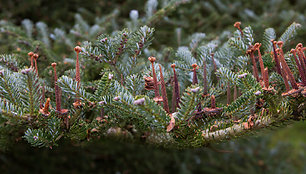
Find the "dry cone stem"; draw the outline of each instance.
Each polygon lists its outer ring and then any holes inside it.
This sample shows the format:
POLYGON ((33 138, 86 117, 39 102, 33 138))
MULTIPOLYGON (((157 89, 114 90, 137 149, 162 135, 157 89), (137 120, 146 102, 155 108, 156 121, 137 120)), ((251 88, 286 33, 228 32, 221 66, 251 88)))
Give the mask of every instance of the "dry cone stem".
POLYGON ((198 68, 197 64, 193 63, 195 64, 192 64, 193 70, 193 79, 192 83, 193 85, 198 84, 198 81, 196 72, 197 66, 198 68))
POLYGON ((256 61, 254 55, 254 50, 250 50, 250 56, 252 61, 253 67, 253 74, 258 82, 259 82, 259 78, 258 71, 256 65, 256 61))
POLYGON ((301 67, 304 73, 305 75, 306 73, 306 60, 304 60, 303 56, 302 52, 303 53, 301 49, 299 48, 297 49, 298 55, 298 59, 299 57, 301 67))
POLYGON ((287 75, 292 87, 295 89, 298 89, 298 87, 293 75, 286 62, 284 58, 284 54, 282 49, 283 43, 284 42, 280 41, 276 44, 278 44, 280 48, 277 49, 277 51, 279 50, 280 55, 280 59, 282 67, 284 68, 285 72, 287 75))
POLYGON ((297 60, 296 51, 295 49, 291 49, 291 51, 290 51, 293 55, 298 68, 298 70, 300 74, 302 81, 302 82, 305 87, 306 83, 306 78, 305 73, 298 59, 297 60))
POLYGON ((38 77, 38 71, 37 62, 38 56, 39 58, 38 54, 33 54, 33 56, 35 63, 35 71, 38 77))
MULTIPOLYGON (((80 87, 80 69, 79 58, 79 54, 81 51, 81 47, 77 46, 74 49, 74 50, 76 53, 76 76, 75 78, 77 82, 77 89, 81 88, 80 87)), ((77 108, 81 106, 81 100, 80 100, 78 95, 76 94, 75 98, 75 102, 73 104, 75 108, 77 108)))
POLYGON ((175 108, 179 108, 180 97, 179 90, 179 86, 177 77, 175 69, 175 64, 172 64, 171 66, 173 70, 174 76, 174 81, 173 79, 174 83, 174 93, 175 95, 173 96, 173 100, 175 100, 175 107, 172 109, 175 110, 175 108))
POLYGON ((164 78, 162 72, 161 66, 159 63, 160 73, 161 87, 161 91, 163 99, 163 103, 164 109, 168 114, 170 113, 169 108, 167 94, 165 84, 164 78))
POLYGON ((234 27, 238 29, 240 31, 241 35, 242 38, 243 36, 243 32, 240 26, 241 26, 241 22, 235 22, 234 25, 234 27))
MULTIPOLYGON (((154 85, 154 89, 155 97, 160 97, 159 92, 157 78, 154 66, 154 63, 156 59, 155 57, 150 57, 147 59, 151 62, 152 68, 153 79, 154 85)), ((161 103, 159 102, 158 102, 159 104, 161 103)))
POLYGON ((28 55, 31 59, 31 68, 33 68, 33 57, 34 53, 33 52, 29 52, 28 55))
POLYGON ((271 40, 273 47, 274 58, 276 66, 276 71, 280 74, 281 74, 280 63, 277 52, 276 51, 276 46, 277 42, 273 40, 271 40))
POLYGON ((268 80, 268 77, 266 77, 266 74, 264 66, 263 61, 261 54, 260 49, 261 44, 257 43, 254 45, 255 48, 258 52, 258 56, 260 65, 261 73, 264 83, 265 87, 268 88, 269 86, 268 82, 267 84, 268 80))

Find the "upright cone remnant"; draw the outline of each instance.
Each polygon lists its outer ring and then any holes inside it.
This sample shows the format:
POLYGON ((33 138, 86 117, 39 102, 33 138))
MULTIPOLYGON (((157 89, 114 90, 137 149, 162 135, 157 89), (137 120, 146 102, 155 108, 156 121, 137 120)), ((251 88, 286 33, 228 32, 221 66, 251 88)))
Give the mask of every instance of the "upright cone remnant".
POLYGON ((220 108, 216 107, 215 100, 215 96, 213 95, 211 95, 211 108, 204 108, 204 113, 209 115, 211 116, 215 116, 213 115, 219 114, 222 109, 223 108, 220 108))
POLYGON ((269 78, 268 72, 268 68, 266 68, 264 69, 265 77, 264 81, 265 87, 266 88, 268 89, 269 87, 269 81, 268 76, 269 78))
POLYGON ((290 53, 292 53, 298 68, 299 73, 301 77, 303 85, 306 86, 306 74, 302 67, 302 66, 298 59, 296 55, 296 51, 295 49, 291 49, 290 53))
POLYGON ((264 67, 263 60, 261 55, 260 48, 261 44, 257 43, 254 45, 254 49, 258 51, 258 55, 260 66, 262 78, 263 79, 265 88, 269 88, 269 81, 267 76, 266 75, 265 69, 264 67))
POLYGON ((74 48, 74 50, 76 53, 76 78, 75 76, 77 83, 79 89, 80 81, 80 71, 79 58, 79 54, 81 51, 81 47, 77 46, 74 48))
POLYGON ((291 84, 291 85, 294 89, 298 89, 298 87, 294 77, 286 62, 284 58, 284 54, 282 49, 283 43, 284 42, 280 41, 278 42, 277 43, 278 47, 279 46, 278 50, 277 48, 276 51, 279 51, 280 55, 280 60, 282 67, 283 69, 284 67, 284 72, 285 72, 291 84))
POLYGON ((304 49, 301 43, 299 43, 296 47, 296 49, 298 53, 298 57, 302 68, 305 74, 306 74, 306 60, 303 50, 304 49))
POLYGON ((240 26, 241 24, 241 22, 235 22, 234 25, 234 27, 238 29, 240 31, 242 38, 243 36, 243 32, 240 26))
POLYGON ((281 70, 280 63, 277 52, 276 51, 276 46, 277 42, 272 39, 271 41, 273 46, 274 59, 275 61, 276 67, 276 71, 280 74, 281 74, 281 70))
POLYGON ((33 68, 33 57, 34 53, 33 52, 29 52, 28 55, 31 59, 31 68, 33 68))
POLYGON ((287 74, 284 69, 284 67, 281 67, 281 63, 280 58, 281 60, 280 55, 281 57, 280 52, 280 50, 276 48, 277 42, 278 41, 271 40, 273 45, 273 50, 275 58, 276 66, 278 66, 280 71, 280 75, 282 76, 286 89, 286 93, 287 92, 291 89, 290 88, 288 81, 287 74), (277 62, 278 60, 278 64, 277 62))
POLYGON ((61 92, 57 84, 58 79, 56 71, 56 65, 57 65, 56 63, 52 63, 51 66, 53 67, 54 71, 54 80, 55 92, 56 108, 56 112, 60 115, 64 115, 68 113, 68 110, 66 109, 62 109, 61 106, 61 92))
MULTIPOLYGON (((81 51, 81 47, 77 46, 74 49, 74 50, 76 53, 76 76, 75 78, 77 82, 77 87, 79 90, 80 86, 80 71, 79 58, 79 54, 81 51)), ((79 96, 76 95, 76 98, 74 104, 73 102, 74 108, 78 108, 82 105, 79 96)))
POLYGON ((162 72, 161 65, 159 64, 160 73, 161 89, 162 96, 163 100, 163 104, 164 110, 168 113, 170 113, 169 108, 167 94, 165 85, 164 78, 162 72))
POLYGON ((177 77, 175 69, 175 64, 171 64, 171 69, 172 67, 174 75, 173 78, 173 89, 174 87, 173 92, 174 90, 172 100, 174 101, 172 102, 176 104, 175 105, 173 104, 172 107, 172 111, 175 112, 176 108, 180 107, 179 106, 180 98, 179 90, 179 86, 177 77))
POLYGON ((155 57, 150 57, 147 59, 151 62, 152 68, 153 79, 154 85, 155 101, 157 101, 158 104, 160 104, 161 98, 159 94, 159 90, 158 85, 157 78, 154 66, 154 61, 155 63, 156 59, 155 57))
POLYGON ((283 78, 284 83, 285 85, 286 91, 287 93, 290 89, 290 86, 289 85, 287 76, 284 70, 284 68, 281 68, 281 75, 283 78))
POLYGON ((56 111, 60 113, 61 111, 61 100, 59 94, 60 96, 60 93, 59 88, 57 84, 57 81, 58 77, 57 79, 56 66, 57 64, 56 63, 52 63, 51 66, 53 67, 54 71, 54 81, 55 93, 56 107, 56 111))
POLYGON ((250 55, 253 66, 252 65, 253 72, 253 76, 255 77, 258 82, 259 82, 259 77, 257 68, 256 64, 255 55, 254 57, 255 48, 252 46, 247 50, 246 54, 250 55))
POLYGON ((192 63, 193 71, 193 79, 192 83, 193 85, 198 84, 198 81, 196 71, 197 67, 198 67, 196 63, 194 63, 193 65, 192 63))
POLYGON ((38 54, 33 54, 33 56, 35 63, 35 71, 38 76, 38 69, 37 64, 37 60, 39 56, 38 54))

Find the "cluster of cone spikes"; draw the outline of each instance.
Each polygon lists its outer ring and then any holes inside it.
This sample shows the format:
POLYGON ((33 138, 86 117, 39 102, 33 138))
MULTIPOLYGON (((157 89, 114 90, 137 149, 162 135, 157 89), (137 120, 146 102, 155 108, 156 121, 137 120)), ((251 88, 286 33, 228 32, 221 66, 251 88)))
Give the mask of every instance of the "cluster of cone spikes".
MULTIPOLYGON (((298 71, 301 78, 301 82, 297 83, 284 57, 283 46, 283 42, 271 40, 273 47, 272 55, 275 62, 275 71, 282 76, 286 89, 282 96, 296 96, 300 94, 305 97, 306 95, 306 58, 304 52, 306 49, 300 42, 295 49, 291 49, 290 54, 291 52, 297 66, 298 71), (292 90, 290 87, 291 84, 292 90)), ((169 131, 174 127, 174 120, 171 114, 177 111, 175 110, 180 107, 180 96, 179 85, 177 75, 175 68, 175 64, 170 65, 173 70, 173 80, 172 112, 170 112, 166 90, 166 85, 162 72, 161 65, 159 65, 160 81, 159 83, 157 80, 154 64, 156 61, 156 57, 150 57, 147 59, 151 62, 152 68, 152 77, 145 77, 145 89, 150 90, 154 90, 155 95, 154 100, 159 104, 163 103, 164 110, 170 115, 171 119, 169 131), (161 86, 161 97, 160 94, 159 86, 161 86)), ((256 79, 262 86, 264 91, 274 94, 274 89, 269 84, 268 67, 265 68, 260 50, 261 43, 257 43, 250 46, 246 53, 246 54, 250 56, 253 67, 253 74, 256 79), (255 57, 255 52, 257 52, 261 76, 260 78, 257 66, 257 61, 255 57)), ((61 116, 67 116, 69 111, 61 108, 61 90, 57 84, 56 63, 52 63, 51 65, 54 71, 54 83, 55 91, 56 113, 61 116)), ((215 101, 215 95, 210 95, 211 103, 210 107, 202 109, 200 103, 195 114, 205 113, 207 115, 215 115, 220 113, 222 109, 217 107, 215 101)), ((81 51, 81 47, 77 46, 73 49, 76 53, 76 75, 75 79, 77 82, 77 88, 80 88, 80 75, 79 54, 81 51)), ((206 63, 204 59, 203 68, 204 68, 203 75, 204 88, 202 97, 209 97, 207 83, 207 74, 206 63)), ((31 66, 35 71, 38 76, 37 60, 39 55, 32 52, 27 53, 31 59, 31 66)), ((50 102, 50 98, 48 98, 43 106, 41 103, 40 112, 44 115, 49 115, 50 102)), ((192 66, 193 76, 192 84, 194 85, 198 84, 197 69, 200 67, 195 63, 190 66, 192 66)), ((77 110, 82 104, 80 98, 76 95, 73 105, 77 110)), ((227 103, 230 104, 230 87, 228 83, 227 86, 228 97, 227 103)), ((215 71, 218 69, 214 60, 214 55, 212 52, 211 56, 215 71)), ((240 27, 240 23, 239 22, 234 25, 241 32, 241 36, 243 37, 243 33, 240 27)), ((234 99, 237 98, 237 89, 235 86, 234 95, 234 99)), ((197 92, 200 88, 191 89, 191 92, 197 92)), ((68 116, 65 121, 68 127, 68 116)), ((141 99, 140 103, 145 102, 141 99)), ((43 96, 43 101, 45 100, 43 96)))
MULTIPOLYGON (((160 78, 160 82, 157 81, 157 79, 154 66, 156 59, 155 57, 150 57, 147 59, 151 62, 152 70, 152 76, 154 77, 145 77, 145 89, 148 90, 154 90, 155 95, 154 99, 155 103, 156 101, 159 105, 162 101, 164 110, 170 115, 170 116, 172 120, 172 114, 177 110, 175 109, 180 107, 179 102, 180 104, 180 96, 179 85, 177 76, 175 68, 175 64, 172 64, 171 67, 173 70, 173 80, 172 84, 173 88, 172 105, 172 113, 170 113, 167 96, 165 83, 161 67, 159 64, 160 78), (161 85, 161 92, 162 96, 160 96, 159 91, 159 85, 161 85)), ((198 108, 195 114, 199 114, 204 113, 210 115, 214 115, 219 114, 222 109, 217 107, 216 108, 215 100, 215 96, 211 94, 211 107, 202 109, 200 104, 198 104, 198 108)), ((194 85, 198 84, 197 69, 200 67, 195 63, 190 66, 192 66, 193 76, 192 84, 194 85)), ((203 97, 208 97, 209 95, 207 91, 207 82, 206 75, 207 73, 205 69, 204 74, 204 88, 203 97)), ((195 88, 190 90, 195 93, 199 91, 199 87, 195 88)), ((203 67, 206 69, 206 66, 203 67)))
MULTIPOLYGON (((61 106, 61 90, 58 86, 57 84, 58 80, 56 69, 57 64, 52 62, 51 66, 53 67, 54 74, 54 78, 55 98, 56 106, 55 111, 58 115, 64 117, 65 125, 68 127, 69 126, 68 117, 69 110, 67 109, 62 109, 61 106), (63 116, 68 116, 66 117, 63 116)), ((42 115, 47 116, 51 115, 49 110, 50 108, 50 98, 47 98, 47 99, 44 105, 43 103, 45 100, 45 96, 44 85, 42 88, 42 97, 39 111, 42 115)), ((80 71, 79 58, 79 54, 81 51, 81 47, 77 46, 73 49, 76 53, 76 76, 75 78, 77 82, 77 88, 81 87, 80 86, 80 71)), ((34 70, 38 77, 38 75, 37 60, 39 56, 39 55, 29 51, 28 55, 31 59, 31 68, 34 69, 34 70)), ((75 99, 75 103, 74 101, 73 106, 77 109, 78 107, 79 109, 82 104, 80 98, 76 94, 75 99)))
MULTIPOLYGON (((306 48, 300 43, 298 43, 295 49, 291 49, 290 53, 292 53, 300 75, 301 79, 301 83, 298 84, 295 79, 292 72, 289 67, 285 59, 283 49, 283 45, 284 45, 283 41, 279 41, 271 40, 273 49, 272 53, 275 63, 275 68, 276 72, 282 76, 286 89, 282 96, 297 96, 299 92, 304 96, 306 96, 306 88, 305 90, 306 82, 306 60, 304 52, 306 48), (292 89, 290 90, 289 82, 290 82, 292 89)), ((253 74, 257 81, 261 83, 265 91, 273 92, 273 88, 269 87, 269 82, 268 69, 263 67, 264 66, 260 50, 261 43, 256 43, 250 46, 246 53, 246 54, 250 56, 252 62, 253 68, 253 74), (260 67, 261 74, 262 78, 259 78, 258 72, 256 64, 256 60, 254 55, 257 50, 258 54, 258 59, 260 67)), ((240 32, 242 38, 244 33, 240 27, 241 23, 237 21, 234 25, 240 32)))
MULTIPOLYGON (((275 63, 275 68, 276 72, 282 76, 286 89, 282 96, 297 96, 300 92, 304 97, 306 93, 305 85, 306 87, 306 73, 305 58, 304 51, 305 49, 301 43, 298 44, 295 49, 291 49, 290 53, 292 53, 294 57, 295 62, 297 66, 299 74, 301 78, 301 83, 297 83, 295 79, 293 74, 284 58, 283 45, 282 41, 278 41, 271 40, 273 47, 272 55, 274 59, 275 63), (292 89, 289 88, 291 84, 292 89)), ((270 92, 273 92, 273 88, 269 87, 269 82, 268 69, 264 67, 262 57, 260 52, 260 48, 261 44, 256 43, 247 50, 246 54, 248 54, 251 58, 253 66, 253 74, 257 81, 263 84, 263 90, 270 92), (261 78, 259 78, 254 54, 257 50, 258 54, 258 59, 260 67, 261 73, 261 78)))
MULTIPOLYGON (((286 89, 282 96, 289 96, 289 95, 294 97, 300 94, 306 98, 306 60, 304 52, 306 49, 300 42, 295 48, 290 51, 294 57, 295 62, 297 66, 299 74, 301 78, 301 83, 297 83, 284 57, 283 46, 283 42, 271 40, 273 47, 272 55, 274 59, 275 63, 275 71, 281 75, 283 79, 286 89), (289 88, 291 84, 292 89, 289 88)), ((172 115, 176 110, 176 108, 179 108, 180 98, 179 85, 175 68, 175 64, 170 65, 173 70, 173 80, 172 113, 170 113, 168 103, 167 95, 165 89, 166 89, 164 80, 160 65, 160 82, 157 82, 157 79, 154 66, 154 62, 156 61, 156 57, 149 57, 152 67, 152 71, 153 77, 145 77, 145 89, 150 90, 154 90, 155 94, 154 100, 159 104, 163 101, 163 106, 165 111, 170 115, 171 119, 173 119, 172 115), (159 85, 161 85, 162 96, 159 95, 159 85)), ((253 67, 253 74, 256 79, 261 85, 263 90, 269 93, 274 94, 275 91, 272 86, 269 85, 269 81, 268 68, 264 66, 262 56, 260 51, 261 43, 256 43, 250 46, 246 53, 246 54, 250 56, 253 67), (259 61, 259 65, 261 74, 260 78, 257 66, 257 61, 259 61), (255 55, 256 51, 257 53, 258 60, 256 60, 255 55)), ((201 109, 201 105, 199 104, 195 115, 204 113, 207 115, 214 115, 219 114, 223 109, 216 107, 215 100, 215 96, 211 94, 211 104, 209 108, 201 109)), ((204 68, 203 75, 204 87, 204 91, 202 96, 205 97, 209 96, 207 88, 207 75, 206 64, 205 59, 203 64, 204 68)), ((192 64, 193 78, 192 83, 193 85, 198 84, 197 69, 199 68, 197 64, 192 64)), ((227 103, 230 104, 230 85, 228 82, 227 91, 227 103)), ((243 32, 240 27, 240 23, 239 22, 234 25, 241 33, 242 38, 243 36, 243 32)), ((238 87, 234 86, 234 101, 237 97, 237 88, 238 87)), ((213 58, 214 54, 212 53, 211 55, 214 67, 214 71, 216 71, 216 65, 213 58)), ((172 128, 167 131, 169 131, 172 129, 174 125, 173 121, 171 121, 169 125, 172 128)), ((197 92, 200 88, 191 89, 191 92, 197 92)), ((244 76, 242 73, 241 77, 244 76)))
MULTIPOLYGON (((45 116, 49 116, 50 114, 49 110, 50 98, 48 98, 44 106, 43 107, 43 103, 45 100, 45 89, 44 84, 42 87, 41 85, 42 92, 42 96, 40 102, 40 113, 45 116)), ((31 60, 31 64, 30 69, 32 69, 36 74, 36 76, 39 76, 38 71, 38 67, 37 60, 39 56, 37 53, 29 52, 28 55, 29 56, 31 60)))

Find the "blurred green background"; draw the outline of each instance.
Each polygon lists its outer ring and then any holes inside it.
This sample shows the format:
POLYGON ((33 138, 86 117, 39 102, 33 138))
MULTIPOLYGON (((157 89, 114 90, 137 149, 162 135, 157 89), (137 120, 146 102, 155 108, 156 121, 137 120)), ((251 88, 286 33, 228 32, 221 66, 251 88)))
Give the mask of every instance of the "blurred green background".
MULTIPOLYGON (((199 149, 176 150, 132 144, 118 141, 101 139, 91 143, 85 142, 78 146, 71 144, 63 144, 53 149, 42 149, 34 148, 22 140, 18 141, 14 146, 4 151, 0 151, 0 173, 120 173, 124 174, 131 173, 206 173, 306 173, 306 122, 298 122, 277 129, 261 131, 256 133, 252 136, 217 144, 213 144, 199 149)), ((251 25, 259 39, 264 28, 273 27, 280 34, 294 21, 303 24, 303 29, 299 32, 296 42, 300 41, 306 44, 306 17, 306 0, 272 0, 268 1, 244 0, 238 2, 233 0, 216 0, 202 1, 192 0, 187 3, 179 6, 165 17, 151 25, 156 28, 155 39, 152 47, 158 51, 167 46, 178 47, 177 43, 173 33, 179 28, 184 36, 189 36, 196 32, 205 32, 209 38, 214 38, 221 34, 226 29, 234 31, 232 24, 236 21, 241 21, 243 26, 251 25)), ((22 20, 27 18, 35 22, 42 21, 46 23, 50 29, 57 27, 68 31, 75 24, 75 13, 80 14, 89 25, 94 25, 97 17, 102 17, 111 13, 116 9, 119 13, 115 16, 116 26, 110 27, 108 32, 115 28, 120 29, 124 27, 129 19, 130 10, 137 9, 140 16, 144 15, 146 1, 136 0, 92 0, 88 1, 78 0, 53 1, 41 0, 29 0, 25 1, 19 0, 0 0, 0 20, 8 21, 17 26, 21 25, 22 20)), ((54 49, 57 54, 61 55, 73 50, 54 49)), ((1 42, 3 54, 12 51, 4 47, 5 43, 1 42)), ((162 7, 163 1, 158 1, 162 7)), ((186 44, 183 40, 181 44, 186 44)))

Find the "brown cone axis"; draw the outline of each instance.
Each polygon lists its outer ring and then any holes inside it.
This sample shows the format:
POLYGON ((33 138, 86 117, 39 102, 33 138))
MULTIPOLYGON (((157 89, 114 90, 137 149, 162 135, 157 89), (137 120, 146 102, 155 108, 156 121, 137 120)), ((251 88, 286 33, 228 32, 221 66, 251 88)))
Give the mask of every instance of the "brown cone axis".
POLYGON ((160 74, 161 86, 161 90, 163 101, 164 110, 168 113, 170 113, 169 108, 167 94, 165 84, 164 78, 162 72, 161 66, 159 63, 160 74))

